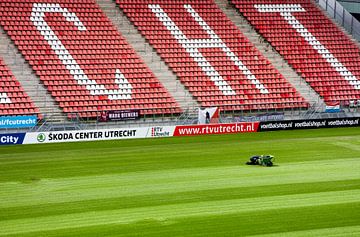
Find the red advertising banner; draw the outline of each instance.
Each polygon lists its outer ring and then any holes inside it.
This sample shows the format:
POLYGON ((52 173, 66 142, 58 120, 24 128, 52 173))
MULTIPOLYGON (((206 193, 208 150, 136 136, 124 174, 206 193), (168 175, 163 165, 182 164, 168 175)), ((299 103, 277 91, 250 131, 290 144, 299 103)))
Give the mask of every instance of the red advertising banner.
POLYGON ((240 133, 257 132, 259 124, 259 122, 246 122, 244 123, 219 124, 198 125, 180 126, 176 126, 175 129, 173 137, 174 136, 192 136, 197 135, 218 134, 240 133))

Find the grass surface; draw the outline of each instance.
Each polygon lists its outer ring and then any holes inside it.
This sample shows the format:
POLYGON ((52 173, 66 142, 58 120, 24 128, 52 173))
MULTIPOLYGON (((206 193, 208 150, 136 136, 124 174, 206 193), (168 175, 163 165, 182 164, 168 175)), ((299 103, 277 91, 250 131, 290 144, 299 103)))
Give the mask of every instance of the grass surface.
POLYGON ((268 237, 289 236, 360 236, 360 128, 339 128, 335 129, 289 131, 231 135, 97 142, 30 145, 0 147, 0 236, 183 236, 264 236, 268 237), (277 167, 268 168, 243 165, 252 154, 275 154, 277 167))

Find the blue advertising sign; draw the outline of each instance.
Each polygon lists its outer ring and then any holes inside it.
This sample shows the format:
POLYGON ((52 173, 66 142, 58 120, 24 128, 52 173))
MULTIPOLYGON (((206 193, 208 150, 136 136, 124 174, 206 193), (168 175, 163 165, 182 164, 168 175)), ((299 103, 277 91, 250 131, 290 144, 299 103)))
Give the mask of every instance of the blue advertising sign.
POLYGON ((23 144, 24 138, 26 133, 13 133, 11 134, 0 134, 0 145, 10 145, 23 144))
POLYGON ((7 116, 3 117, 0 117, 0 128, 20 128, 33 127, 36 125, 37 121, 37 116, 7 116))

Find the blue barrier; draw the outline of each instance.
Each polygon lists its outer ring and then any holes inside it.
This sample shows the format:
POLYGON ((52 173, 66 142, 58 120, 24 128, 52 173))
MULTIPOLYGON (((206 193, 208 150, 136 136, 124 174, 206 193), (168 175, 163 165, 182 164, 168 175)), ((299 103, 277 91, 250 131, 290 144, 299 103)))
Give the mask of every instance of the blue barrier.
POLYGON ((23 144, 23 143, 26 133, 12 133, 10 134, 0 134, 0 145, 10 145, 23 144))

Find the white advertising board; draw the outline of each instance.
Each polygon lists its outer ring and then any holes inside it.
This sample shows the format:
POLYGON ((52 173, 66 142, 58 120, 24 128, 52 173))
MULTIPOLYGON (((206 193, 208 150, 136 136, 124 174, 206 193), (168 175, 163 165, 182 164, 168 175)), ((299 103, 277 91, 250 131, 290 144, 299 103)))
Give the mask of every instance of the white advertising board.
POLYGON ((145 138, 148 132, 148 126, 143 128, 110 129, 94 130, 84 130, 68 131, 46 132, 42 132, 26 133, 23 143, 24 144, 52 143, 61 142, 68 142, 87 141, 110 140, 122 139, 139 138, 145 138))

